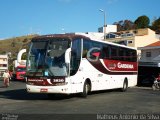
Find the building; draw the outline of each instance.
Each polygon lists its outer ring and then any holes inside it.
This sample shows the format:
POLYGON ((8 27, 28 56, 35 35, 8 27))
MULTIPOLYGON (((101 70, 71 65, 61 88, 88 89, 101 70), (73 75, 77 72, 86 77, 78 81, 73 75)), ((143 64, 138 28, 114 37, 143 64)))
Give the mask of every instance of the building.
MULTIPOLYGON (((143 28, 145 29, 141 29, 131 30, 123 31, 112 33, 108 33, 106 36, 106 41, 113 42, 126 45, 132 47, 138 48, 139 47, 143 47, 155 42, 159 41, 160 40, 160 36, 159 38, 155 33, 156 32, 148 28, 143 28)), ((138 51, 139 57, 140 55, 140 53, 142 52, 138 51)))
POLYGON ((94 32, 87 32, 85 33, 81 32, 77 32, 73 34, 75 34, 82 35, 88 37, 92 38, 90 39, 95 39, 104 40, 104 33, 94 32))
POLYGON ((117 25, 107 25, 106 27, 102 27, 98 28, 98 32, 76 32, 73 34, 85 35, 83 36, 90 37, 92 39, 104 40, 104 31, 105 29, 105 34, 109 34, 111 32, 117 32, 117 25))
POLYGON ((152 85, 155 78, 156 77, 157 77, 160 72, 160 41, 158 41, 143 47, 139 47, 138 50, 141 50, 141 56, 139 60, 139 77, 138 81, 139 79, 139 84, 142 85, 140 84, 145 84, 147 83, 148 85, 152 85))
POLYGON ((108 26, 98 28, 98 32, 100 33, 104 33, 105 30, 105 33, 116 32, 117 32, 117 25, 106 25, 108 26))
POLYGON ((139 60, 139 66, 143 66, 154 67, 160 67, 160 41, 153 43, 148 45, 144 47, 139 47, 138 50, 141 50, 141 56, 139 60))
POLYGON ((8 55, 0 55, 0 77, 2 77, 4 71, 8 69, 8 55))

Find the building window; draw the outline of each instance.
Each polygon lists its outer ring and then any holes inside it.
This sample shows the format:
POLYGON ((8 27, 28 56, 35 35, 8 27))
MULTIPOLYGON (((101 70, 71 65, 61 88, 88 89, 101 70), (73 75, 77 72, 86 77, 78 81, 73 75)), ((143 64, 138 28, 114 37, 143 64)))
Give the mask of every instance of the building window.
POLYGON ((7 64, 3 64, 3 67, 7 67, 7 64))
POLYGON ((146 52, 146 57, 151 57, 151 52, 146 52))
POLYGON ((132 40, 128 40, 128 44, 132 44, 134 42, 132 40))
POLYGON ((139 32, 136 30, 132 32, 135 34, 137 34, 139 32))

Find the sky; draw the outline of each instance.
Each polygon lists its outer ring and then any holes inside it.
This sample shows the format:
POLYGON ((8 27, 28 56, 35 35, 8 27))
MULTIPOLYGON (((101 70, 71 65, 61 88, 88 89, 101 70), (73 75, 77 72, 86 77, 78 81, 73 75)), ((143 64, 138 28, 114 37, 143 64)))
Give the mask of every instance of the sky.
POLYGON ((99 27, 104 26, 104 13, 98 10, 100 9, 104 10, 106 14, 106 24, 112 24, 115 22, 122 20, 130 20, 134 22, 139 16, 145 15, 149 17, 151 22, 152 22, 155 17, 160 18, 160 0, 0 0, 0 39, 4 39, 8 38, 21 36, 31 34, 38 34, 42 35, 49 34, 56 34, 68 32, 97 32, 99 27))

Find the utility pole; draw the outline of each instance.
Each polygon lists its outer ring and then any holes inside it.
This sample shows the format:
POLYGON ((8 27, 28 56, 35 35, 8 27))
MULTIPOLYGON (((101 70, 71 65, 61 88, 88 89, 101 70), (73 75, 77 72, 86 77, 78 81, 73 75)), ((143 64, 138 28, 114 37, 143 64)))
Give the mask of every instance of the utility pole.
POLYGON ((106 12, 104 10, 100 9, 98 10, 101 12, 103 12, 104 16, 104 26, 103 29, 104 27, 103 33, 104 31, 104 41, 106 38, 106 12))

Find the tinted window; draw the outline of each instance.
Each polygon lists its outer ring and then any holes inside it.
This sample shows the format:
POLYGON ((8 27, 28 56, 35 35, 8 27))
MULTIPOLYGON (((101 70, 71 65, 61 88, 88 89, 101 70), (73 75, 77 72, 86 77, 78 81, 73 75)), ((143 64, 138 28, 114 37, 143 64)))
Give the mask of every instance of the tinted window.
POLYGON ((99 48, 100 48, 100 53, 101 51, 100 58, 105 59, 119 60, 124 61, 129 61, 133 62, 137 61, 137 55, 136 50, 134 50, 130 49, 117 46, 111 45, 106 44, 93 41, 89 40, 83 40, 83 58, 86 58, 87 54, 87 53, 90 49, 94 47, 99 48))
POLYGON ((72 48, 71 52, 72 50, 71 55, 71 75, 77 74, 75 73, 78 71, 80 63, 81 57, 81 40, 79 39, 75 40, 73 40, 72 45, 72 46, 71 50, 72 48))
POLYGON ((137 61, 137 57, 136 50, 126 49, 125 48, 126 60, 125 58, 126 61, 135 62, 137 61))
POLYGON ((88 40, 83 40, 83 58, 86 58, 87 54, 87 53, 90 49, 92 46, 92 42, 88 40))
POLYGON ((120 60, 124 61, 126 57, 125 56, 125 49, 121 48, 120 47, 118 53, 119 51, 119 60, 120 60))
POLYGON ((117 47, 113 46, 111 46, 111 59, 116 60, 118 59, 118 51, 117 47))
POLYGON ((110 47, 108 45, 104 45, 102 48, 102 52, 101 55, 102 59, 109 59, 110 57, 110 47))

